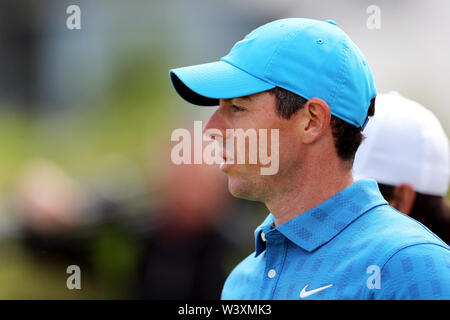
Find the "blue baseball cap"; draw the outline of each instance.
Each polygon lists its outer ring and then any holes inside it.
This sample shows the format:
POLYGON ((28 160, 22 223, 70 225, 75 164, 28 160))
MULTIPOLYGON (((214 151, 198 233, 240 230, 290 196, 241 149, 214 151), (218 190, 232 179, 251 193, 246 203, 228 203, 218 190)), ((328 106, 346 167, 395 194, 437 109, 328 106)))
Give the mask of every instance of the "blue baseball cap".
POLYGON ((235 44, 227 55, 215 62, 179 68, 170 70, 170 77, 172 84, 179 95, 188 102, 203 106, 219 105, 219 100, 244 96, 279 87, 308 99, 315 97, 321 98, 329 105, 331 114, 357 127, 364 128, 368 118, 367 113, 372 99, 376 97, 377 93, 372 72, 363 54, 350 38, 331 20, 323 21, 301 18, 288 18, 274 21, 259 27, 251 32, 235 44))

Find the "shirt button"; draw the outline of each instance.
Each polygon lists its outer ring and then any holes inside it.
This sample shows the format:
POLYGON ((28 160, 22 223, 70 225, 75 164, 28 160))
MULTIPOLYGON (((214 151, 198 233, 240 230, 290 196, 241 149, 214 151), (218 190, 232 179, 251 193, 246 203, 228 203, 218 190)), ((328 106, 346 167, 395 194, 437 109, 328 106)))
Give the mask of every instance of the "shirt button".
POLYGON ((276 275, 276 271, 273 269, 272 269, 268 271, 268 277, 270 278, 274 278, 276 275))
POLYGON ((262 241, 266 242, 266 240, 265 233, 263 232, 261 232, 261 237, 262 241))

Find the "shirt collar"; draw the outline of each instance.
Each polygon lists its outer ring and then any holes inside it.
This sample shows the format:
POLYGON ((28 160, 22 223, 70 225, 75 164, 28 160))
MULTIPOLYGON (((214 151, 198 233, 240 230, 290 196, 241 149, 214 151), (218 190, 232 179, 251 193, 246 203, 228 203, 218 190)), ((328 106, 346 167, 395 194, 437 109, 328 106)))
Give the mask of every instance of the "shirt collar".
MULTIPOLYGON (((285 223, 273 229, 278 231, 298 246, 310 252, 316 249, 333 238, 360 216, 374 207, 387 204, 380 192, 376 180, 358 180, 348 187, 319 205, 305 212, 285 223)), ((264 221, 255 231, 255 251, 257 257, 265 248, 265 244, 261 239, 260 232, 271 232, 270 228, 274 220, 274 216, 270 213, 264 221)))
POLYGON ((265 243, 261 238, 261 232, 267 233, 269 232, 274 221, 274 218, 271 212, 266 218, 263 223, 259 226, 258 226, 254 232, 255 238, 255 248, 256 256, 257 256, 262 252, 265 250, 265 243))

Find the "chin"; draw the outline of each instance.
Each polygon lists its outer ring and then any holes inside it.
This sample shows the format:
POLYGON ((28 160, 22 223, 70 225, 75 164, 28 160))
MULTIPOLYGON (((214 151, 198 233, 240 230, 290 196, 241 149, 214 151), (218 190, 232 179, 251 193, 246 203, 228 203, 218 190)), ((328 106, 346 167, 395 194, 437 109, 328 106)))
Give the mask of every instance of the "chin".
POLYGON ((258 199, 256 189, 254 184, 239 178, 233 177, 234 178, 229 177, 228 180, 228 187, 229 191, 234 197, 249 200, 257 201, 258 199))

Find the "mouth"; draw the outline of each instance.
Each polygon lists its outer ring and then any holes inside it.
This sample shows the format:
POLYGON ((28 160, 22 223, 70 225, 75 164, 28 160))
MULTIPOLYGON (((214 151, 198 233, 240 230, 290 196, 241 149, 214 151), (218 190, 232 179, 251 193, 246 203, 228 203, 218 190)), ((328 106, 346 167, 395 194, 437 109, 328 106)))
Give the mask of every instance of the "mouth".
POLYGON ((229 169, 233 164, 234 163, 227 162, 225 161, 221 163, 220 166, 220 170, 226 172, 228 168, 229 169))
POLYGON ((233 158, 229 153, 226 148, 222 148, 222 154, 221 156, 223 161, 221 162, 220 166, 220 170, 225 172, 228 169, 234 164, 233 158), (224 151, 226 152, 223 152, 224 151))

